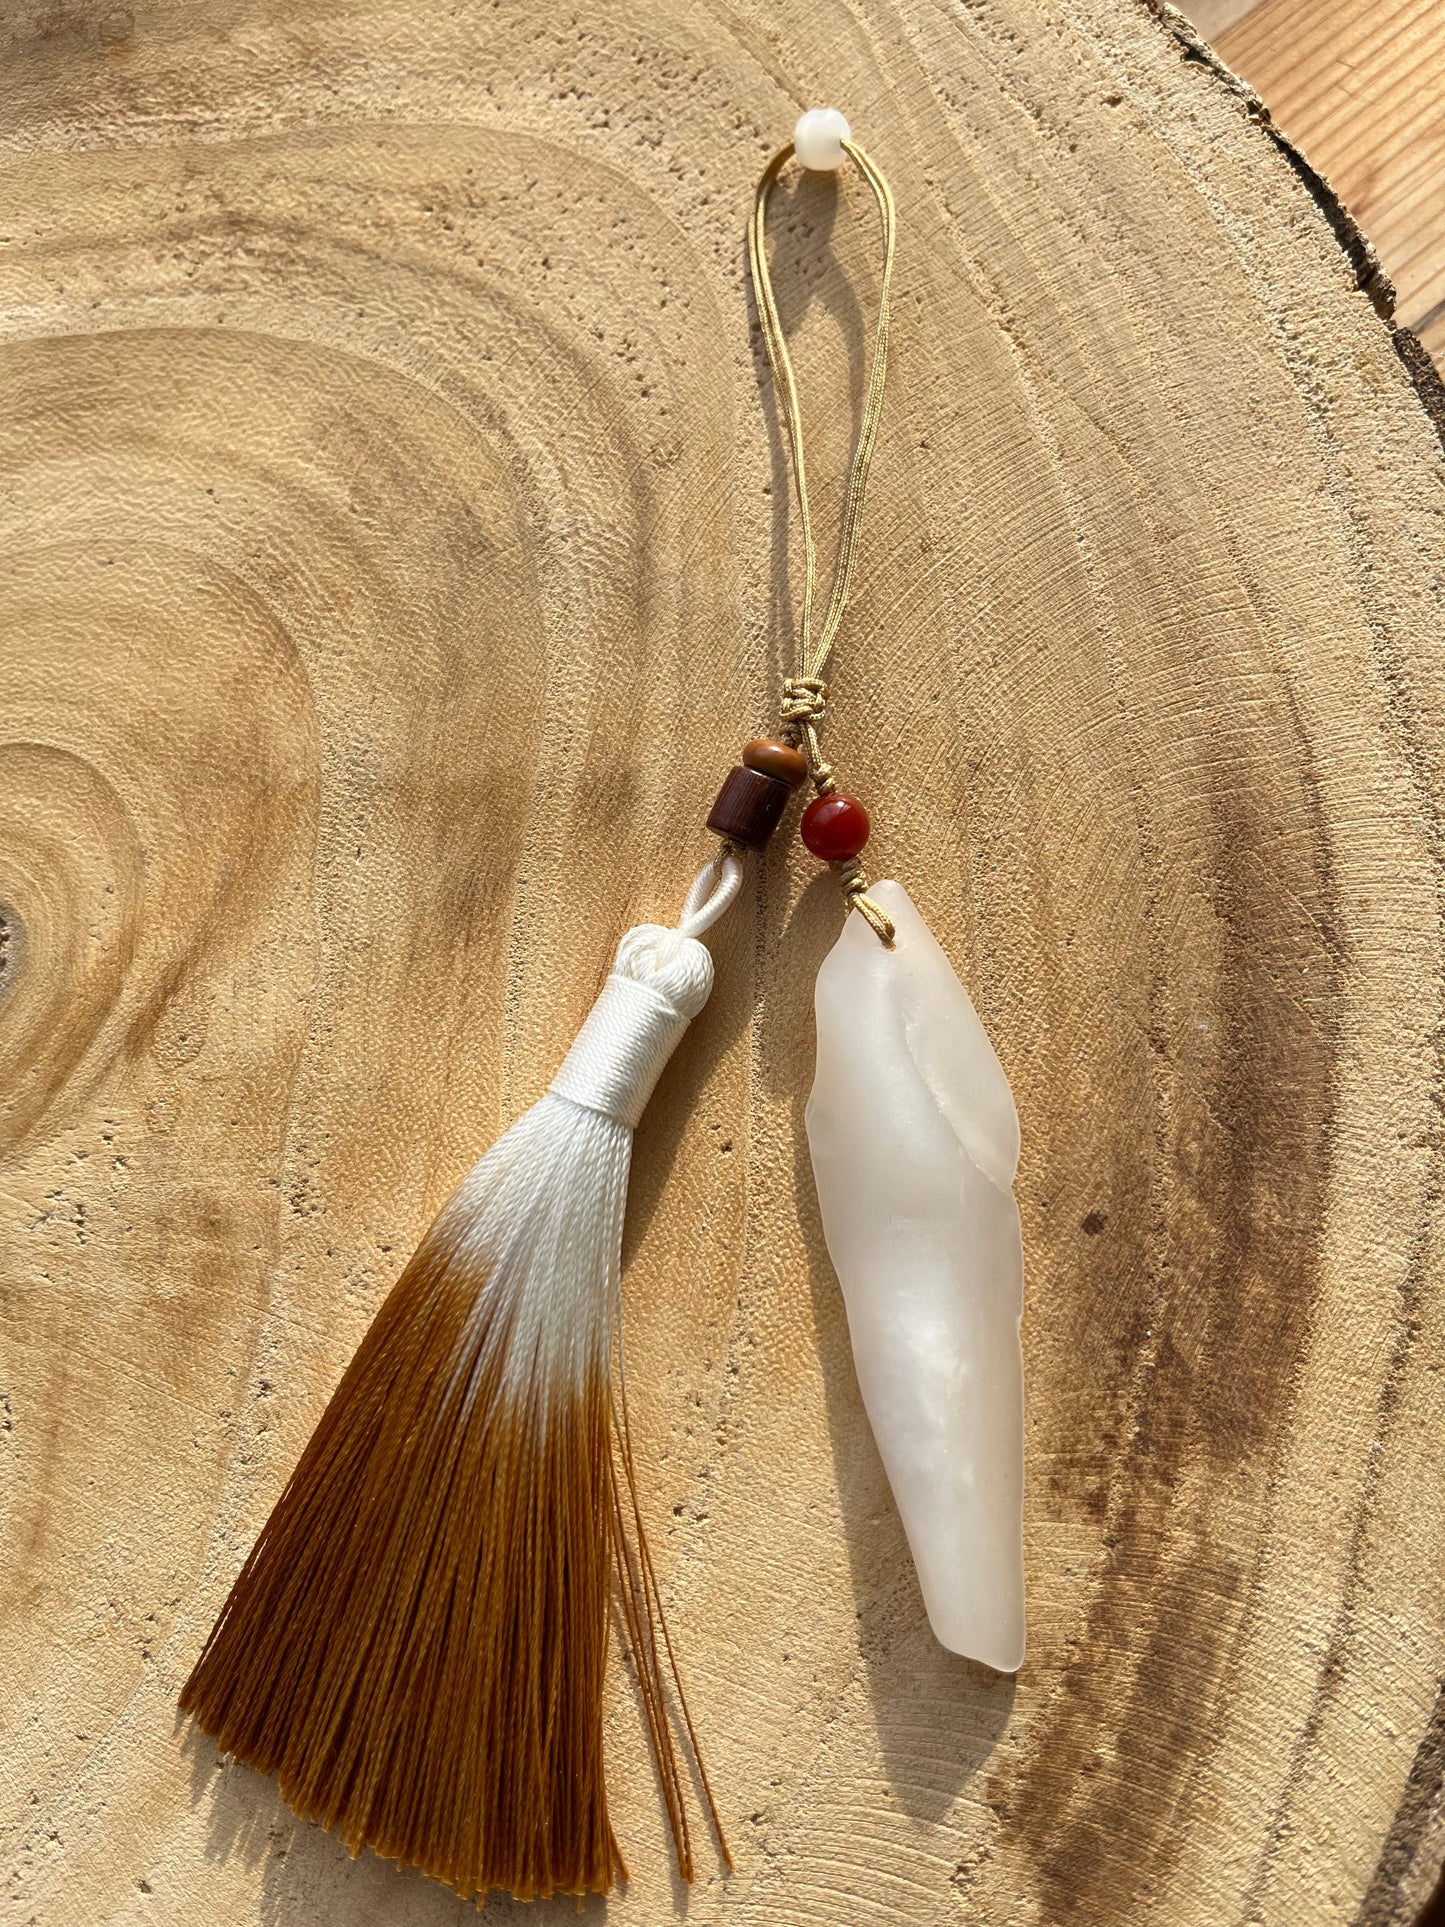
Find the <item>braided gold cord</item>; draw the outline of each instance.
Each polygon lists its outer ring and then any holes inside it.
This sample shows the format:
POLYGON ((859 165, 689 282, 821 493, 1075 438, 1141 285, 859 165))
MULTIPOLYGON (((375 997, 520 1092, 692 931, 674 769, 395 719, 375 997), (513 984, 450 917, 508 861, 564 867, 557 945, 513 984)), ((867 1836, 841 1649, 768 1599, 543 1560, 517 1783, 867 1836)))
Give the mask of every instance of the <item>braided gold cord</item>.
MULTIPOLYGON (((771 191, 794 150, 790 142, 771 159, 759 182, 748 227, 749 262, 766 350, 786 428, 804 549, 804 594, 798 641, 798 670, 783 684, 781 714, 784 733, 803 748, 818 795, 836 791, 832 769, 823 756, 820 741, 830 691, 823 676, 850 598, 867 481, 880 423, 886 375, 895 228, 895 206, 885 178, 857 143, 844 139, 842 146, 872 191, 882 222, 884 251, 877 322, 866 396, 845 490, 837 557, 826 611, 815 633, 818 569, 805 462, 802 417, 794 369, 781 326, 766 254, 766 210, 771 191)), ((890 948, 895 936, 890 920, 867 895, 868 878, 858 857, 834 864, 848 907, 858 911, 890 948)))

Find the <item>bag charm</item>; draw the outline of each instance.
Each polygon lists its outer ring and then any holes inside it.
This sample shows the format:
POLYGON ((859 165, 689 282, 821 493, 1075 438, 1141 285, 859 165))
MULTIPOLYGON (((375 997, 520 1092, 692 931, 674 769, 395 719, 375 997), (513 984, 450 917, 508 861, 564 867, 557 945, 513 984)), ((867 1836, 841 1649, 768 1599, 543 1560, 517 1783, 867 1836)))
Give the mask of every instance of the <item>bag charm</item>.
POLYGON ((707 819, 723 847, 695 881, 676 928, 643 924, 623 936, 611 974, 548 1090, 464 1176, 380 1309, 235 1582, 179 1702, 227 1753, 273 1775, 296 1813, 475 1896, 500 1887, 522 1898, 607 1891, 627 1871, 608 1816, 602 1754, 606 1655, 613 1582, 682 1877, 694 1874, 680 1749, 689 1752, 725 1865, 732 1865, 679 1681, 639 1507, 618 1357, 622 1229, 633 1133, 662 1069, 712 989, 713 961, 700 939, 739 893, 742 851, 764 846, 797 789, 812 781, 802 839, 837 872, 851 916, 817 978, 818 1070, 806 1118, 826 1237, 844 1292, 860 1386, 917 1566, 932 1627, 945 1646, 1007 1670, 1022 1661, 1020 1236, 1011 1187, 1019 1136, 1008 1085, 965 991, 899 884, 870 885, 859 858, 870 829, 863 805, 839 791, 819 744, 829 693, 822 678, 847 603, 885 373, 895 215, 887 184, 833 110, 811 111, 761 177, 749 229, 750 270, 788 434, 806 556, 798 673, 784 684, 780 735, 748 744, 707 819), (767 269, 764 222, 770 188, 793 153, 812 169, 855 163, 883 216, 884 256, 877 335, 827 611, 815 634, 816 563, 797 392, 767 269))

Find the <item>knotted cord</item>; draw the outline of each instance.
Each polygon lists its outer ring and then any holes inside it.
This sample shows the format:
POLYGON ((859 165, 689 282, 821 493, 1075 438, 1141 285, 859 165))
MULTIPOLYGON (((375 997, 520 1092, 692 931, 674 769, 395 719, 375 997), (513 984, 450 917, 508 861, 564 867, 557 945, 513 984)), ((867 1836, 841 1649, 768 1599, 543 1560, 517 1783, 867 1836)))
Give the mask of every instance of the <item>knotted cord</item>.
MULTIPOLYGON (((815 626, 818 580, 817 554, 805 464, 803 424, 795 373, 782 328, 767 260, 766 215, 770 193, 795 149, 790 142, 772 158, 759 181, 748 226, 749 264, 767 353, 786 429, 804 549, 804 587, 795 673, 783 682, 781 716, 785 734, 804 749, 812 782, 821 796, 837 790, 832 768, 823 755, 820 738, 830 692, 824 675, 849 600, 857 559, 859 534, 868 477, 881 417, 887 362, 891 284, 895 243, 895 211, 891 192, 883 175, 857 143, 845 138, 840 144, 870 187, 881 217, 884 249, 877 319, 864 409, 848 472, 832 586, 821 624, 815 626)), ((894 934, 890 920, 867 895, 868 878, 856 856, 835 866, 849 906, 857 909, 885 943, 891 946, 894 934)))

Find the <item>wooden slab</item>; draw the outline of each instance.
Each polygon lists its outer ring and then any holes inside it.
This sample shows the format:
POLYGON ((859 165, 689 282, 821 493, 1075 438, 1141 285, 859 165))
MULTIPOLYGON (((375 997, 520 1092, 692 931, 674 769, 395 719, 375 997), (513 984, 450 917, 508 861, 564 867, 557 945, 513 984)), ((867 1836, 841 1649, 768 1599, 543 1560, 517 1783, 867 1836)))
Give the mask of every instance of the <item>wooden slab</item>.
MULTIPOLYGON (((619 1678, 608 1731, 631 1887, 604 1911, 616 1927, 981 1923, 1026 1927, 1390 1922, 1432 1872, 1427 1823, 1441 1749, 1441 691, 1442 455, 1425 407, 1323 204, 1181 27, 1127 0, 887 5, 457 7, 439 0, 53 7, 26 0, 6 14, 0 308, 5 1132, 1 1804, 10 1910, 35 1926, 461 1923, 462 1902, 294 1822, 270 1785, 185 1735, 173 1703, 221 1597, 378 1300, 458 1173, 544 1086, 630 920, 672 914, 709 845, 700 823, 738 744, 770 722, 788 642, 783 470, 744 291, 742 225, 754 177, 803 104, 832 97, 892 178, 901 213, 896 360, 830 746, 874 816, 876 869, 903 878, 968 982, 1019 1095, 1027 1263, 1029 1661, 1016 1682, 949 1658, 932 1642, 856 1389, 802 1144, 813 972, 839 927, 832 884, 784 837, 715 941, 720 985, 639 1133, 626 1284, 633 1413, 664 1586, 739 1867, 683 1898, 671 1877, 635 1704, 619 1678)), ((875 294, 875 239, 857 186, 807 180, 779 202, 779 294, 798 349, 826 519, 859 384, 844 373, 875 294)), ((498 1900, 489 1919, 573 1920, 498 1900)))
POLYGON ((1263 97, 1276 123, 1329 181, 1367 233, 1396 289, 1400 321, 1417 333, 1438 362, 1445 359, 1445 138, 1445 11, 1436 0, 1320 0, 1304 12, 1294 0, 1262 0, 1245 17, 1200 28, 1214 38, 1222 58, 1263 97))

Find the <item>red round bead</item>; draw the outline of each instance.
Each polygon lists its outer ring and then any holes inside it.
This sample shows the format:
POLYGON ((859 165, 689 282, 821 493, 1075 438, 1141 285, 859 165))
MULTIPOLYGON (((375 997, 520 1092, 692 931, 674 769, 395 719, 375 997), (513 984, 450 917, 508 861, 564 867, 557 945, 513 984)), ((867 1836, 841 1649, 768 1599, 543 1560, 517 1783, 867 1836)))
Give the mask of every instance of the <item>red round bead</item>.
POLYGON ((867 811, 857 799, 843 793, 833 793, 816 798, 803 813, 800 827, 803 843, 816 857, 829 862, 843 861, 858 855, 868 840, 871 825, 867 811))

